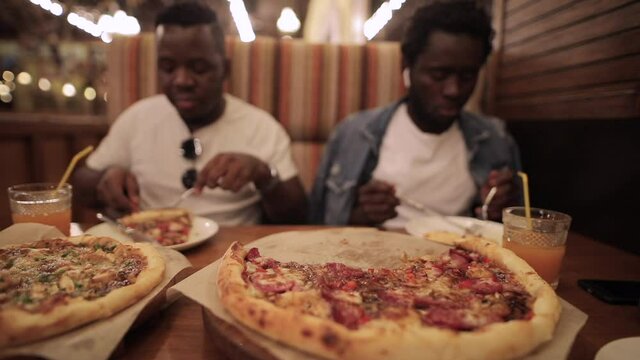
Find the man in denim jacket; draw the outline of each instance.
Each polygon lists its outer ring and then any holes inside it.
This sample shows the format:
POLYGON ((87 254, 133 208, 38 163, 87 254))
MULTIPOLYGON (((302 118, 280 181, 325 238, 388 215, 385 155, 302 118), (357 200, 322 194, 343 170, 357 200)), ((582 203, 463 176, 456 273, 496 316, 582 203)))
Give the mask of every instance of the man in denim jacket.
POLYGON ((515 204, 520 195, 514 174, 521 168, 518 149, 501 121, 461 111, 474 89, 478 73, 491 50, 492 30, 488 16, 471 2, 435 3, 422 8, 415 13, 402 44, 404 72, 403 76, 408 92, 407 97, 386 107, 366 111, 352 115, 336 128, 329 141, 315 181, 311 196, 311 222, 330 224, 383 225, 390 228, 401 227, 412 217, 431 212, 446 215, 469 215, 473 212, 480 213, 478 205, 484 201, 492 188, 496 190, 487 212, 489 219, 500 220, 502 208, 515 204))

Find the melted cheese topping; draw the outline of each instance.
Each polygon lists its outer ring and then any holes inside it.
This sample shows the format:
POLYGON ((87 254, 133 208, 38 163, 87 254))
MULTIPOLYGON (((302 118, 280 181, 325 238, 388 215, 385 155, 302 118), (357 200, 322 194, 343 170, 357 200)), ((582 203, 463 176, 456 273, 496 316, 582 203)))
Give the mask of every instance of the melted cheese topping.
POLYGON ((187 241, 192 227, 190 217, 187 215, 178 216, 169 218, 161 218, 149 219, 145 221, 136 222, 131 220, 125 222, 126 226, 131 226, 156 240, 159 244, 166 246, 174 245, 183 243, 187 241))
POLYGON ((32 312, 45 312, 50 310, 57 304, 66 302, 67 299, 79 297, 89 300, 104 296, 113 290, 134 283, 138 275, 146 265, 146 260, 138 249, 127 246, 109 238, 99 238, 95 242, 77 245, 63 239, 44 240, 30 244, 0 248, 0 308, 16 307, 32 312))
POLYGON ((492 323, 527 317, 533 300, 515 280, 513 274, 491 262, 481 255, 462 249, 455 249, 437 258, 424 257, 410 261, 401 269, 357 269, 340 264, 308 265, 292 263, 281 263, 275 260, 259 256, 257 249, 252 249, 252 256, 246 259, 246 267, 243 275, 255 296, 263 298, 279 306, 324 318, 331 318, 351 329, 355 329, 373 319, 387 319, 413 323, 418 319, 424 325, 441 327, 464 331, 473 330, 492 323))

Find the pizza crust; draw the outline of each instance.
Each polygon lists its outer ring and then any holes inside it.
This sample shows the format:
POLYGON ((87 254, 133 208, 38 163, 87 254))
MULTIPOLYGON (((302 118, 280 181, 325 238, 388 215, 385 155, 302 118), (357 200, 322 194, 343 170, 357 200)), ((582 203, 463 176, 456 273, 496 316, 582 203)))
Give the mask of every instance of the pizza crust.
POLYGON ((532 306, 533 316, 530 320, 521 320, 489 325, 488 330, 487 342, 478 342, 475 347, 482 352, 489 352, 488 347, 500 342, 508 342, 512 347, 503 349, 507 359, 527 354, 538 345, 551 340, 561 313, 561 305, 555 292, 535 271, 530 265, 510 251, 488 240, 480 238, 472 238, 459 244, 463 248, 480 253, 508 269, 514 274, 517 280, 535 299, 532 306))
POLYGON ((551 339, 560 313, 560 304, 553 290, 522 260, 509 251, 487 240, 472 238, 462 242, 462 247, 486 255, 518 274, 517 278, 536 299, 533 306, 534 315, 531 320, 517 320, 489 325, 472 332, 463 332, 433 327, 413 327, 411 323, 404 323, 381 319, 369 321, 356 330, 351 330, 329 319, 324 319, 278 307, 270 302, 254 297, 242 278, 246 250, 238 243, 233 243, 224 256, 218 272, 217 283, 221 300, 226 309, 241 323, 271 338, 310 353, 331 359, 424 359, 427 353, 429 359, 509 359, 525 355, 542 343, 551 339))
MULTIPOLYGON (((134 243, 126 245, 139 249, 147 261, 147 265, 138 275, 136 280, 133 284, 115 289, 104 296, 90 301, 79 298, 70 299, 65 305, 56 307, 45 313, 33 313, 15 308, 11 308, 0 311, 0 347, 19 345, 62 333, 72 329, 99 319, 106 318, 132 305, 151 292, 163 279, 165 266, 163 257, 149 244, 134 243)), ((77 244, 91 244, 101 238, 92 236, 69 237, 68 240, 77 244)))
POLYGON ((428 240, 440 243, 447 245, 454 246, 467 240, 472 236, 463 236, 447 231, 432 231, 424 234, 423 233, 423 237, 428 240))
POLYGON ((134 228, 152 238, 161 245, 168 246, 182 244, 188 241, 193 219, 191 214, 188 210, 181 208, 164 208, 162 209, 154 209, 146 210, 134 213, 119 219, 120 222, 126 226, 134 228), (169 222, 169 227, 164 229, 158 225, 163 222, 169 222))
POLYGON ((179 208, 167 208, 163 209, 154 209, 146 210, 134 213, 120 218, 120 221, 126 225, 133 224, 150 220, 159 219, 172 219, 177 217, 186 216, 190 217, 191 216, 189 211, 185 209, 179 208))

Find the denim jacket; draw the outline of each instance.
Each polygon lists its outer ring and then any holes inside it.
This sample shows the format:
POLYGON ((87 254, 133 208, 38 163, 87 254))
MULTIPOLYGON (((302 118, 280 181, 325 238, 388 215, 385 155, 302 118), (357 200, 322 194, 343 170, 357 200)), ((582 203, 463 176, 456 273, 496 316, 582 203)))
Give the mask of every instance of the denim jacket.
MULTIPOLYGON (((338 125, 330 137, 316 176, 310 199, 310 223, 337 225, 347 224, 356 198, 358 188, 370 180, 379 158, 379 152, 386 129, 398 107, 404 99, 388 106, 356 113, 338 125)), ((515 171, 522 170, 518 148, 511 136, 507 133, 503 122, 499 119, 485 117, 463 111, 458 120, 467 147, 470 173, 478 190, 486 181, 491 170, 507 167, 515 171)), ((477 195, 474 206, 479 203, 479 195, 477 195)))

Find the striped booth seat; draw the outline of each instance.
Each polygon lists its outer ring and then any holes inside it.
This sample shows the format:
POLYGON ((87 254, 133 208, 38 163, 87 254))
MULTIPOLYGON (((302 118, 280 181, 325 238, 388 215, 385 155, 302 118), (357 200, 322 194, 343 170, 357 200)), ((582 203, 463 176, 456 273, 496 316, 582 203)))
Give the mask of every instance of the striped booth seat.
MULTIPOLYGON (((301 40, 260 37, 250 43, 244 43, 234 37, 227 37, 226 42, 227 55, 230 59, 230 72, 226 86, 228 92, 267 111, 280 121, 291 136, 293 155, 306 189, 310 189, 327 139, 337 123, 353 112, 386 104, 401 97, 405 91, 401 79, 401 56, 399 44, 392 42, 372 42, 365 45, 343 45, 305 42, 301 40)), ((135 37, 117 37, 108 48, 108 64, 109 78, 119 80, 109 82, 109 119, 113 119, 128 106, 139 99, 157 92, 154 36, 146 33, 135 37)))

